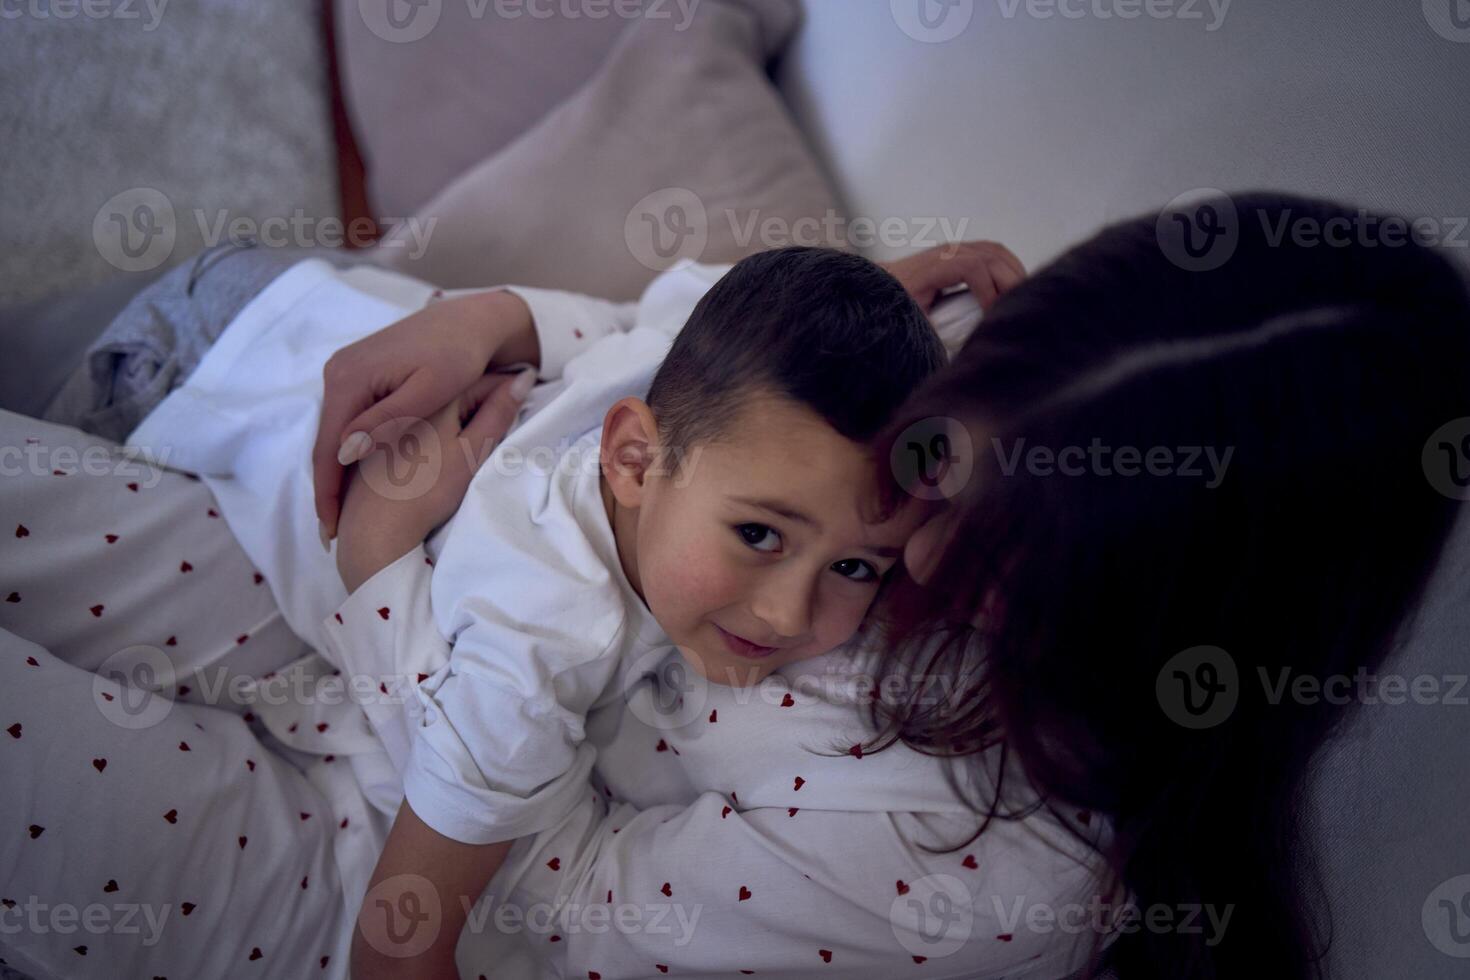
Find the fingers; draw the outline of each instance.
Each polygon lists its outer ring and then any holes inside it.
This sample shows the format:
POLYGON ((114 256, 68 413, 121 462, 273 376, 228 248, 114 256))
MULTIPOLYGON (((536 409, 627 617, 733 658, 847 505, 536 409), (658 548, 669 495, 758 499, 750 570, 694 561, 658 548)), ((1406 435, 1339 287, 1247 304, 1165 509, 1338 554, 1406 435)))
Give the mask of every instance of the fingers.
POLYGON ((328 379, 326 386, 321 416, 312 455, 315 510, 324 530, 323 546, 335 533, 339 517, 344 470, 338 459, 339 445, 346 423, 371 402, 373 397, 371 388, 346 389, 328 379))
POLYGON ((466 392, 469 420, 462 430, 461 438, 466 440, 467 456, 471 457, 477 470, 504 438, 514 423, 535 378, 535 371, 528 369, 519 375, 489 374, 478 381, 466 392))
POLYGON ((431 373, 421 368, 409 375, 407 379, 387 396, 362 410, 339 430, 341 442, 338 447, 340 454, 336 461, 342 465, 349 465, 367 455, 378 442, 392 442, 405 429, 419 419, 428 419, 452 400, 457 393, 444 391, 431 373))

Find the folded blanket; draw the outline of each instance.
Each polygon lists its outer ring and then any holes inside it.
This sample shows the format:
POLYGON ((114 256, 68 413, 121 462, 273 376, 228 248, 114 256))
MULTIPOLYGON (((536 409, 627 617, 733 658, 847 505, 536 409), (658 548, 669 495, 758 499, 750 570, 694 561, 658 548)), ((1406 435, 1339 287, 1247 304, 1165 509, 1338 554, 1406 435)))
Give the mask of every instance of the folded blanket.
POLYGON ((138 293, 86 351, 81 362, 43 412, 42 418, 119 442, 172 390, 182 384, 237 313, 282 272, 306 257, 316 257, 342 267, 355 262, 350 253, 320 249, 268 248, 245 242, 218 245, 172 271, 138 293))

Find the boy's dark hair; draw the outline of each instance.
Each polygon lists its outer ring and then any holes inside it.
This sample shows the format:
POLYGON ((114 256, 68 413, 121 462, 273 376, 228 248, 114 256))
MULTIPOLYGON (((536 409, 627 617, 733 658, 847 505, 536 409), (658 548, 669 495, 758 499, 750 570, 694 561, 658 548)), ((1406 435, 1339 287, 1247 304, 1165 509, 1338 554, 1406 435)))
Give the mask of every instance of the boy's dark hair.
POLYGON ((764 391, 790 398, 812 409, 845 438, 865 443, 874 437, 917 386, 946 362, 945 350, 925 315, 894 277, 866 258, 829 249, 792 247, 758 253, 737 263, 698 303, 654 378, 647 400, 657 419, 663 444, 680 450, 719 438, 747 399, 764 391))

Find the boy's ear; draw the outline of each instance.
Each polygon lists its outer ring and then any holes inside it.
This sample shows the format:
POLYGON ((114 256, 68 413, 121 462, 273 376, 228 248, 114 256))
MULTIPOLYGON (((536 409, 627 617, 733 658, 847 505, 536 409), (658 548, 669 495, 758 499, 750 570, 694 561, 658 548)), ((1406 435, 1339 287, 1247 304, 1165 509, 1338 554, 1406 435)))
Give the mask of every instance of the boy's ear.
POLYGON ((649 406, 638 397, 626 397, 614 404, 607 412, 604 420, 600 452, 602 472, 619 504, 630 509, 640 506, 647 480, 656 463, 659 450, 657 423, 649 406))

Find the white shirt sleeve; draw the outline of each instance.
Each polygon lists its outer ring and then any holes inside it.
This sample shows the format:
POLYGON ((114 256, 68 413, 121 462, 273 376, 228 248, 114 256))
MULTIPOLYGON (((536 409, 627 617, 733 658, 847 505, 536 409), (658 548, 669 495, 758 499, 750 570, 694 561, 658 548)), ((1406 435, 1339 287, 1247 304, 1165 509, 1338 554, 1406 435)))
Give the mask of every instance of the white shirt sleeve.
POLYGON ((614 333, 626 333, 638 326, 657 330, 672 340, 682 328, 696 304, 714 283, 730 269, 729 265, 704 265, 684 261, 656 278, 637 303, 616 303, 566 291, 518 286, 496 287, 515 293, 530 308, 541 351, 540 378, 547 381, 561 378, 568 364, 594 346, 599 339, 614 333))

